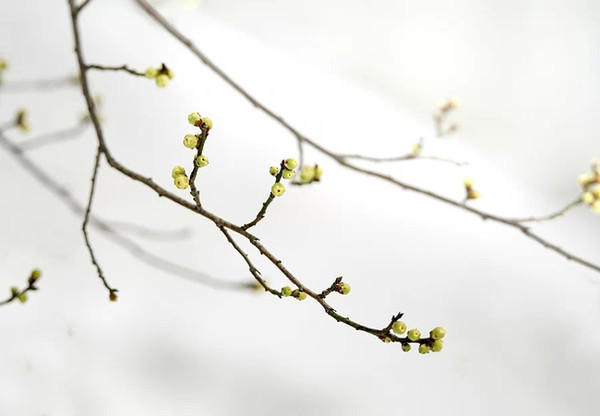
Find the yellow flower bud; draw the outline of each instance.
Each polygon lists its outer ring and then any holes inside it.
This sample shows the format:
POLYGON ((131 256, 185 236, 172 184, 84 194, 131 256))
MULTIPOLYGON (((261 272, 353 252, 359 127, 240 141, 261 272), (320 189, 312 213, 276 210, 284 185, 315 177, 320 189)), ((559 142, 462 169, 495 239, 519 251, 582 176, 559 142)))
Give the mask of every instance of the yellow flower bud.
POLYGON ((595 175, 591 173, 585 173, 578 176, 578 181, 581 186, 584 187, 588 186, 590 183, 594 182, 595 178, 595 175))
POLYGON ((465 188, 469 188, 473 187, 473 182, 471 178, 465 178, 463 182, 464 182, 464 184, 465 188))
POLYGON ((175 166, 172 171, 172 178, 174 179, 179 176, 182 175, 186 176, 185 175, 185 170, 183 167, 179 166, 175 166))
POLYGON ((195 125, 201 118, 200 114, 196 112, 195 112, 188 115, 188 121, 191 125, 195 125))
POLYGON ((174 76, 174 74, 172 70, 171 69, 167 69, 166 75, 167 75, 169 79, 172 79, 174 76))
POLYGON ((445 337, 445 329, 442 327, 437 327, 430 331, 430 336, 431 338, 436 340, 441 339, 445 337))
POLYGON ((292 289, 288 286, 286 286, 281 289, 281 292, 284 297, 289 297, 292 293, 292 289))
POLYGON ((211 118, 207 117, 203 117, 202 119, 203 123, 205 123, 208 128, 208 129, 212 129, 213 125, 213 122, 211 118))
POLYGON ((273 176, 276 176, 279 172, 279 168, 275 166, 271 166, 269 169, 269 173, 273 176))
POLYGON ((295 177, 295 171, 290 170, 286 169, 284 169, 282 173, 282 177, 289 180, 295 177))
POLYGON ((428 345, 426 344, 421 344, 419 347, 419 353, 424 354, 425 354, 429 353, 430 349, 428 345))
POLYGON ((431 344, 431 351, 435 352, 439 352, 442 350, 443 346, 443 340, 441 339, 435 339, 431 344))
POLYGON ((392 326, 392 330, 397 334, 404 334, 406 331, 407 327, 405 323, 401 321, 396 321, 392 326))
POLYGON ((182 190, 187 188, 189 185, 189 180, 186 176, 182 175, 178 175, 174 180, 174 183, 177 188, 182 190))
POLYGON ((306 166, 301 170, 300 177, 300 181, 303 183, 307 183, 311 182, 314 178, 315 174, 315 168, 312 166, 306 166))
POLYGON ((169 81, 169 77, 165 74, 158 74, 156 78, 156 85, 161 88, 163 88, 167 86, 169 81))
POLYGON ((157 77, 159 72, 157 68, 150 67, 148 68, 147 68, 144 74, 146 78, 148 78, 153 79, 157 77))
POLYGON ((203 155, 199 155, 201 156, 196 157, 195 162, 196 165, 201 168, 207 166, 209 163, 209 161, 207 157, 203 155))
POLYGON ((581 199, 585 204, 590 205, 595 201, 594 195, 590 192, 585 192, 584 194, 583 192, 581 199))
POLYGON ((294 170, 298 165, 297 159, 289 158, 285 161, 285 165, 288 170, 294 170))
POLYGON ((183 142, 184 146, 191 149, 195 148, 198 144, 198 137, 192 134, 188 134, 184 136, 183 142))
POLYGON ((321 177, 323 173, 323 169, 321 167, 317 166, 315 166, 314 173, 314 180, 316 181, 320 181, 321 177))
POLYGON ((596 200, 596 201, 592 203, 591 207, 593 212, 599 214, 600 214, 600 200, 596 200))
POLYGON ((271 189, 271 193, 275 196, 280 196, 284 194, 285 190, 286 190, 284 185, 278 182, 274 184, 271 189))
POLYGON ((305 300, 307 298, 307 294, 305 292, 301 291, 298 294, 297 299, 300 301, 305 300))

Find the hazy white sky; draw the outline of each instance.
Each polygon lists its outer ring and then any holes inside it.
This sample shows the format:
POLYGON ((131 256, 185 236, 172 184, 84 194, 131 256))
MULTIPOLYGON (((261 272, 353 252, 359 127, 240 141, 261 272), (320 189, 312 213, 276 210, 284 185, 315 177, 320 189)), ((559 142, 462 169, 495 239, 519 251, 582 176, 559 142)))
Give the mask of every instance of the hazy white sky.
MULTIPOLYGON (((171 276, 139 263, 96 231, 91 234, 108 277, 121 291, 120 302, 110 304, 91 267, 80 234, 80 221, 5 154, 0 151, 0 179, 5 195, 0 201, 0 286, 18 285, 33 265, 45 270, 40 289, 27 304, 0 309, 0 415, 368 415, 399 412, 460 415, 590 415, 599 405, 600 298, 599 277, 553 254, 511 230, 343 170, 313 152, 306 155, 325 168, 324 182, 317 187, 290 189, 255 231, 303 280, 317 289, 341 274, 354 287, 351 295, 333 301, 338 310, 370 325, 384 325, 392 313, 403 310, 407 324, 424 330, 440 324, 449 330, 444 352, 434 355, 408 354, 336 324, 311 303, 223 292, 171 276)), ((597 99, 598 6, 593 2, 457 2, 311 1, 238 2, 206 0, 192 12, 175 2, 162 9, 212 57, 250 90, 313 138, 335 149, 385 155, 405 152, 419 136, 431 138, 430 111, 437 98, 458 95, 464 104, 457 115, 464 133, 445 141, 430 143, 431 152, 474 162, 467 169, 429 163, 381 167, 389 172, 459 199, 463 175, 474 175, 483 195, 477 206, 507 215, 542 213, 555 209, 578 193, 575 178, 599 149, 594 112, 597 99), (367 122, 368 133, 355 129, 349 119, 367 122)), ((150 81, 121 74, 93 74, 94 91, 103 94, 107 140, 117 158, 170 187, 170 169, 190 157, 180 143, 188 128, 185 115, 198 109, 216 121, 207 152, 211 162, 202 179, 206 207, 238 223, 254 215, 270 185, 267 167, 296 151, 294 139, 247 104, 126 1, 94 0, 83 18, 86 55, 91 62, 144 68, 165 61, 177 74, 168 89, 158 90, 150 81)), ((133 221, 163 229, 186 226, 194 232, 191 240, 146 243, 151 250, 209 275, 230 280, 246 278, 246 267, 214 228, 106 169, 100 173, 96 212, 104 218, 133 221)), ((72 73, 75 67, 65 2, 7 2, 0 17, 0 54, 12 61, 8 81, 72 73)), ((0 94, 0 121, 9 118, 17 107, 30 108, 33 135, 75 123, 84 105, 77 90, 28 94, 0 94)), ((83 202, 93 162, 94 138, 90 131, 79 140, 30 154, 83 202)), ((593 260, 598 256, 600 220, 583 209, 541 229, 548 238, 593 260)), ((257 263, 275 287, 286 283, 258 256, 257 263)))

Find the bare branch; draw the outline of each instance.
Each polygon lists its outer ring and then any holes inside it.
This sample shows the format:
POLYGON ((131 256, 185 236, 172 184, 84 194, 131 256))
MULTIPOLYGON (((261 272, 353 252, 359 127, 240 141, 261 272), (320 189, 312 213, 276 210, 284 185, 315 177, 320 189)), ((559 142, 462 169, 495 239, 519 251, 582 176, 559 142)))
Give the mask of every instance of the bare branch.
POLYGON ((545 216, 537 217, 532 217, 517 219, 513 219, 511 220, 518 223, 531 222, 542 222, 551 220, 559 217, 567 213, 571 209, 583 203, 579 197, 568 204, 560 210, 545 216))
POLYGON ((75 125, 66 129, 62 129, 57 131, 41 135, 27 140, 20 143, 19 148, 23 151, 35 150, 46 146, 71 140, 81 137, 80 135, 89 124, 89 120, 82 119, 75 125))
POLYGON ((145 76, 145 74, 141 72, 136 71, 130 68, 126 65, 118 66, 112 66, 92 65, 86 65, 85 69, 87 70, 94 69, 92 70, 111 71, 123 71, 136 76, 145 76))

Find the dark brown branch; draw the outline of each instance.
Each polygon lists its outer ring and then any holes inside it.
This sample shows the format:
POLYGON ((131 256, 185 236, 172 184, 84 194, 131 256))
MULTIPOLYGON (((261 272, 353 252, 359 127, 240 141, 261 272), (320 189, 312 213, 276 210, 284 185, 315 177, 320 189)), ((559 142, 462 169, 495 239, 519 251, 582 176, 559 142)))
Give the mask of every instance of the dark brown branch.
MULTIPOLYGON (((243 225, 241 228, 244 230, 246 230, 252 227, 262 220, 265 216, 268 207, 274 199, 275 197, 272 192, 269 192, 269 196, 263 204, 260 210, 253 221, 243 225)), ((283 172, 285 168, 285 159, 280 164, 279 172, 277 174, 275 178, 275 183, 280 182, 283 172)))
POLYGON ((351 170, 386 181, 399 187, 434 199, 474 214, 483 219, 507 225, 520 231, 526 236, 554 252, 587 268, 600 272, 600 266, 573 254, 549 242, 532 232, 526 227, 518 222, 471 207, 461 202, 452 200, 439 194, 405 183, 385 174, 357 166, 352 164, 338 154, 325 148, 301 133, 294 127, 259 101, 233 80, 196 47, 192 42, 179 31, 144 0, 135 0, 140 7, 161 26, 183 44, 197 57, 235 90, 248 100, 252 105, 260 110, 290 132, 296 139, 305 143, 334 160, 339 164, 351 170))
POLYGON ((87 70, 94 69, 92 70, 113 71, 123 71, 136 76, 145 76, 145 74, 141 72, 136 71, 130 68, 126 65, 118 66, 112 66, 92 65, 86 65, 85 69, 87 70))
POLYGON ((96 182, 100 164, 100 160, 102 155, 102 151, 101 147, 98 147, 96 154, 94 166, 92 175, 88 201, 84 214, 84 219, 81 227, 83 234, 86 246, 88 250, 92 264, 95 266, 98 276, 109 292, 111 300, 116 300, 116 292, 119 291, 109 285, 104 275, 100 265, 97 259, 89 238, 87 227, 89 222, 92 205, 95 192, 96 182))

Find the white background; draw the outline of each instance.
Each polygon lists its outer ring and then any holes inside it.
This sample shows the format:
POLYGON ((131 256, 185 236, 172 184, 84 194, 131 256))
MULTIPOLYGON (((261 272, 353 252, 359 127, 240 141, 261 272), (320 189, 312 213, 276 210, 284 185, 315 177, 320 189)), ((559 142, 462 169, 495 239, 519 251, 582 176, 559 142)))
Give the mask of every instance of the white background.
MULTIPOLYGON (((331 300, 339 311, 372 326, 382 326, 400 309, 408 325, 425 331, 439 324, 449 331, 443 353, 424 356, 403 351, 335 323, 312 302, 220 291, 147 267, 92 228, 91 237, 109 280, 120 289, 120 302, 110 304, 88 260, 77 218, 4 152, 0 153, 0 286, 22 285, 32 267, 41 266, 45 275, 26 305, 9 305, 0 310, 0 415, 334 415, 414 412, 471 415, 591 415, 599 408, 600 276, 547 251, 509 228, 484 222, 464 212, 342 169, 315 152, 306 156, 326 169, 322 184, 290 189, 270 207, 268 218, 254 231, 311 288, 324 288, 339 274, 353 286, 351 295, 331 300)), ((155 3, 214 60, 244 86, 306 134, 332 149, 376 155, 404 154, 419 137, 432 138, 431 111, 437 99, 458 96, 464 105, 455 115, 462 132, 448 139, 427 142, 429 153, 472 162, 467 169, 426 161, 381 166, 382 170, 457 199, 462 197, 462 177, 472 175, 483 196, 474 205, 501 215, 516 216, 547 213, 578 196, 576 178, 599 152, 597 115, 600 36, 600 5, 594 2, 476 1, 274 1, 204 0, 197 9, 177 1, 155 3)), ((107 140, 117 159, 171 188, 170 169, 176 164, 189 164, 190 152, 181 145, 181 137, 189 131, 185 115, 198 110, 216 122, 206 153, 212 163, 200 173, 205 207, 239 224, 252 217, 271 187, 267 167, 297 151, 292 137, 244 101, 127 1, 94 0, 82 17, 84 50, 88 61, 111 65, 127 64, 140 69, 165 61, 177 75, 165 91, 122 73, 93 74, 93 91, 102 94, 107 140)), ((95 212, 103 218, 128 221, 161 229, 190 227, 192 238, 179 242, 146 242, 148 249, 222 280, 248 279, 245 264, 210 223, 182 210, 105 167, 100 174, 95 212)), ((74 74, 75 67, 66 1, 3 2, 0 17, 0 55, 12 63, 5 82, 74 74)), ((0 121, 8 120, 20 106, 30 109, 31 136, 73 125, 85 108, 80 93, 74 88, 42 93, 0 93, 0 121)), ((86 198, 96 145, 90 129, 80 139, 29 154, 82 202, 86 198)), ((598 263, 599 219, 581 206, 567 217, 538 227, 543 236, 598 263)), ((277 272, 244 243, 274 287, 286 284, 277 272)), ((14 131, 9 136, 18 142, 28 137, 14 131)))

